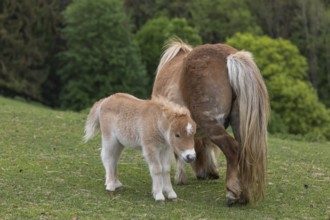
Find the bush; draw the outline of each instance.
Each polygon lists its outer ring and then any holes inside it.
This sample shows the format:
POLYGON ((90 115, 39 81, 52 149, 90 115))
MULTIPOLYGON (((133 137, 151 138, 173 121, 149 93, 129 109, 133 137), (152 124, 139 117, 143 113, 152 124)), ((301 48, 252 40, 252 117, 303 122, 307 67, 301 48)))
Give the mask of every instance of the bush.
POLYGON ((269 132, 272 133, 286 134, 288 132, 288 128, 287 127, 283 121, 280 115, 275 112, 276 111, 271 111, 269 122, 268 129, 269 132))
MULTIPOLYGON (((280 39, 272 39, 265 36, 261 37, 257 37, 250 34, 236 34, 235 36, 227 40, 227 43, 237 48, 247 50, 252 52, 265 80, 269 91, 272 110, 275 112, 275 117, 279 117, 290 133, 297 134, 309 134, 317 136, 323 136, 329 138, 329 130, 330 116, 328 111, 322 103, 318 99, 317 95, 309 81, 307 81, 307 66, 306 59, 300 55, 298 49, 288 41, 280 39)), ((274 123, 274 119, 271 119, 270 123, 274 123)), ((272 124, 269 126, 273 129, 272 124)))
POLYGON ((115 0, 82 0, 75 1, 67 7, 64 14, 66 25, 63 31, 67 44, 67 50, 60 54, 63 65, 58 73, 64 85, 60 95, 61 106, 67 109, 80 110, 89 106, 95 101, 116 92, 127 92, 139 97, 146 97, 146 91, 145 87, 148 82, 146 72, 140 60, 140 55, 138 46, 134 40, 129 28, 130 24, 123 10, 121 1, 115 0))

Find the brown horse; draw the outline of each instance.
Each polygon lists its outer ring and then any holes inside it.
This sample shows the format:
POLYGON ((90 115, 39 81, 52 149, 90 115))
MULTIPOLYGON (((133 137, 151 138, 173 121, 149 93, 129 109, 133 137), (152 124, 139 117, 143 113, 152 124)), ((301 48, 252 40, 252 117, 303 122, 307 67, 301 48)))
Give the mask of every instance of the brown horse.
MULTIPOLYGON (((158 67, 152 95, 156 96, 161 95, 189 109, 197 126, 197 134, 195 138, 195 150, 197 154, 197 158, 192 166, 198 178, 218 178, 214 157, 210 148, 214 144, 220 148, 224 154, 227 162, 226 183, 227 192, 226 196, 228 206, 237 203, 245 204, 249 202, 255 202, 264 196, 266 165, 267 131, 267 126, 269 114, 269 106, 268 93, 259 70, 249 52, 239 51, 227 45, 221 44, 207 44, 193 48, 179 40, 172 40, 167 45, 158 67), (235 138, 231 137, 226 131, 229 124, 231 125, 235 138)), ((177 167, 176 182, 184 182, 184 172, 182 162, 178 160, 177 167)))
POLYGON ((165 198, 162 192, 166 193, 168 199, 176 199, 177 196, 172 187, 170 179, 170 168, 173 151, 178 155, 186 162, 192 162, 196 156, 194 148, 194 136, 196 132, 196 124, 191 118, 190 113, 188 109, 161 97, 155 98, 152 100, 142 100, 130 95, 122 93, 117 93, 95 103, 91 109, 86 122, 84 139, 88 142, 100 129, 102 134, 102 147, 101 156, 104 167, 106 171, 106 189, 109 191, 114 191, 122 185, 117 176, 116 168, 119 158, 124 147, 141 147, 145 158, 149 166, 150 172, 152 179, 152 192, 156 201, 163 201, 165 198))

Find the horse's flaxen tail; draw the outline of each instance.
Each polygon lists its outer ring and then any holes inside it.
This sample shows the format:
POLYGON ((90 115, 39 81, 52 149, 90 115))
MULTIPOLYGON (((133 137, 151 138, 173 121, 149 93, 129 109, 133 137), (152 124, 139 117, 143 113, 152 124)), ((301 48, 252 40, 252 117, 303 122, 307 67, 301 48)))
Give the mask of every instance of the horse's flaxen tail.
POLYGON ((83 138, 84 141, 86 142, 92 138, 96 135, 100 128, 99 118, 100 108, 100 104, 101 104, 103 100, 99 100, 101 101, 96 102, 91 109, 87 118, 85 128, 85 134, 83 138))
POLYGON ((186 53, 190 52, 192 49, 193 48, 189 45, 185 43, 180 39, 176 37, 177 38, 171 38, 166 42, 164 47, 165 49, 164 53, 162 55, 161 59, 157 68, 157 73, 163 68, 165 64, 172 60, 180 51, 182 51, 186 53))
POLYGON ((267 89, 265 85, 259 70, 254 61, 251 53, 243 51, 239 51, 227 57, 227 67, 231 86, 236 94, 239 105, 240 137, 241 153, 239 163, 239 173, 244 197, 252 203, 264 197, 265 186, 267 147, 267 127, 270 108, 269 107, 269 101, 267 89))

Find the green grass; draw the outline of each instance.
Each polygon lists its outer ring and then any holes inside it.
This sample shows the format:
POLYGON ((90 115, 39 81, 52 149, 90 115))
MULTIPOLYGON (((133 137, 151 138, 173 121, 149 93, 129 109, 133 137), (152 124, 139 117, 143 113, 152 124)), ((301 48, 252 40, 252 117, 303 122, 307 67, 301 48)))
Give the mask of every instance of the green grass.
POLYGON ((330 219, 330 142, 320 143, 311 143, 299 141, 282 140, 274 137, 269 137, 268 164, 268 182, 266 198, 255 205, 227 207, 225 201, 225 188, 224 184, 225 162, 223 155, 219 155, 219 169, 221 176, 218 180, 197 181, 194 177, 190 167, 188 167, 189 183, 184 186, 173 186, 178 195, 177 201, 167 201, 163 203, 156 203, 151 195, 151 180, 145 161, 138 150, 125 150, 119 165, 119 177, 124 186, 119 192, 111 196, 106 193, 104 185, 104 172, 100 157, 100 136, 85 144, 81 141, 86 114, 51 110, 46 108, 0 97, 0 219, 184 219, 330 219))

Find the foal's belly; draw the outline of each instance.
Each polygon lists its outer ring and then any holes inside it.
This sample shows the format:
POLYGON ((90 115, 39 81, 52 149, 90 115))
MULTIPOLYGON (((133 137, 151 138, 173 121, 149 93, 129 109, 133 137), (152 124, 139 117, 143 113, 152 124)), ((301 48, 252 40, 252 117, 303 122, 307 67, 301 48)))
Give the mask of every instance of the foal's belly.
POLYGON ((140 142, 141 142, 139 136, 135 134, 130 131, 120 131, 120 130, 115 133, 115 136, 120 144, 124 146, 124 147, 137 148, 141 147, 140 142))

